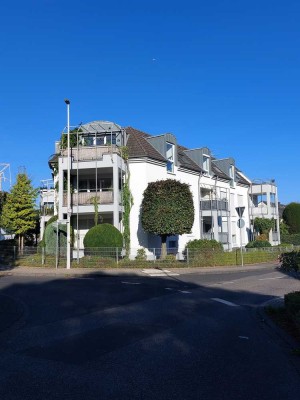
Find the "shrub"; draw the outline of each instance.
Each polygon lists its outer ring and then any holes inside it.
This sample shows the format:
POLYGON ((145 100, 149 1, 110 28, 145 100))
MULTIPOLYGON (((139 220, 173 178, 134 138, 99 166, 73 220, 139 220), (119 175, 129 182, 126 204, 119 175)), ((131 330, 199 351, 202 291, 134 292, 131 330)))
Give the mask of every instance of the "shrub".
POLYGON ((284 297, 284 301, 287 312, 292 316, 294 316, 300 313, 300 291, 297 291, 286 294, 284 297))
POLYGON ((144 248, 141 248, 137 250, 137 254, 135 258, 135 260, 136 260, 140 261, 145 260, 147 259, 146 252, 144 248))
POLYGON ((67 244, 67 225, 65 224, 59 224, 58 234, 58 238, 57 239, 57 228, 54 223, 55 221, 49 224, 50 219, 47 224, 42 242, 44 241, 46 254, 56 254, 57 240, 58 239, 58 248, 60 249, 60 254, 62 254, 66 252, 67 244))
POLYGON ((300 245, 300 235, 299 233, 297 234, 293 234, 281 235, 281 241, 288 244, 299 245, 300 245))
POLYGON ((248 248, 260 248, 271 247, 271 245, 268 241, 264 240, 254 240, 256 241, 252 241, 248 243, 245 247, 248 248))
POLYGON ((263 234, 258 235, 255 239, 257 241, 268 241, 268 235, 263 233, 263 234))
POLYGON ((101 224, 91 228, 87 233, 84 238, 84 248, 99 248, 103 247, 110 248, 123 248, 123 237, 120 231, 111 224, 101 224))
POLYGON ((213 239, 214 240, 202 239, 197 239, 190 241, 186 244, 185 251, 186 249, 195 250, 200 250, 207 251, 207 250, 219 252, 223 252, 223 245, 219 242, 213 239))
POLYGON ((292 202, 285 207, 283 211, 283 215, 282 216, 284 221, 289 227, 289 233, 293 234, 296 233, 300 233, 300 203, 292 202))
POLYGON ((299 271, 300 269, 300 252, 294 251, 290 252, 282 253, 279 258, 280 264, 281 264, 281 268, 285 271, 299 271))

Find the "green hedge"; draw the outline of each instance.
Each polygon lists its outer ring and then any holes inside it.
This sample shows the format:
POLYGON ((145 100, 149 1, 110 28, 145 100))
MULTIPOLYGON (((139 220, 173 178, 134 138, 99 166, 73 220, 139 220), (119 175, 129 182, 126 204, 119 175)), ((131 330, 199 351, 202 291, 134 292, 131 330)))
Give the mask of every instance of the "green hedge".
POLYGON ((282 253, 280 256, 279 260, 281 265, 281 269, 285 271, 300 271, 300 251, 292 251, 290 252, 282 253))
POLYGON ((271 243, 265 240, 256 240, 248 243, 245 247, 248 248, 262 248, 271 247, 271 243))
POLYGON ((123 248, 123 237, 120 231, 111 224, 99 224, 99 225, 92 227, 87 233, 84 238, 84 247, 87 248, 123 248))
POLYGON ((296 245, 300 245, 300 234, 288 234, 286 235, 281 235, 281 242, 284 243, 296 245))
MULTIPOLYGON (((54 222, 50 223, 48 223, 46 227, 43 239, 46 254, 56 254, 57 238, 57 227, 56 227, 54 222)), ((65 224, 59 224, 58 237, 58 248, 60 249, 60 253, 61 255, 66 253, 67 241, 67 225, 65 224)))

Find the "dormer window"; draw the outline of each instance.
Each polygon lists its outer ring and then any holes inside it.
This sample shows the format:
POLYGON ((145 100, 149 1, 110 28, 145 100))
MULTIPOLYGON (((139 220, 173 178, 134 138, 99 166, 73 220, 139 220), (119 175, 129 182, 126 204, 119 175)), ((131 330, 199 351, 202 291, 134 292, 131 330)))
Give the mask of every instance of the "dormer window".
POLYGON ((166 145, 166 149, 167 167, 167 172, 173 173, 174 171, 174 148, 175 148, 174 144, 167 142, 166 145))
POLYGON ((234 166, 232 165, 230 165, 229 170, 229 175, 231 179, 231 186, 234 186, 234 166))
POLYGON ((205 155, 203 155, 203 170, 205 174, 209 174, 209 156, 205 155))

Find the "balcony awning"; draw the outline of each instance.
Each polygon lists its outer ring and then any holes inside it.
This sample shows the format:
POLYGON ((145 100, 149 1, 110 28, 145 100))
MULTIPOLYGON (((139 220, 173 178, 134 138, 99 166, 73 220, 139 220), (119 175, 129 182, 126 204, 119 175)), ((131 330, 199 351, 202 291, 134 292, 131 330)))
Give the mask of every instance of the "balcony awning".
POLYGON ((208 184, 200 183, 199 187, 204 189, 212 191, 214 190, 214 186, 212 186, 208 184))

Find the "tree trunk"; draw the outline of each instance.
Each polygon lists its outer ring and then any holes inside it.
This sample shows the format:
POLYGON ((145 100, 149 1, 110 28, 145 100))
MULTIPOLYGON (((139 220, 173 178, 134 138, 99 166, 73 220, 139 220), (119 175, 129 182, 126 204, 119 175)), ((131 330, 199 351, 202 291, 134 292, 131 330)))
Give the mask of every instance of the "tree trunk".
POLYGON ((161 259, 164 260, 166 258, 167 254, 167 249, 166 245, 167 235, 161 235, 161 259))

